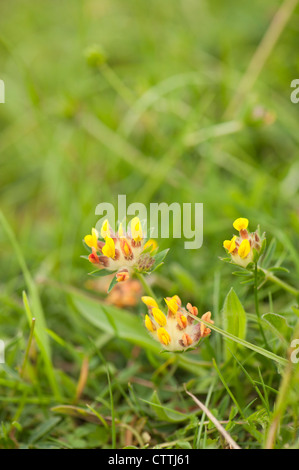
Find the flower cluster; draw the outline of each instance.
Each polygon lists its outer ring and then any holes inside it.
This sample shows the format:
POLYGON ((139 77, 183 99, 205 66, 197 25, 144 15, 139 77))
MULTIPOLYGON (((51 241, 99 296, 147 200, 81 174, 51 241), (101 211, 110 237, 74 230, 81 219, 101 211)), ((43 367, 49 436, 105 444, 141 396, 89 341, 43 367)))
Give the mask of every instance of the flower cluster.
POLYGON ((251 233, 247 230, 249 222, 247 218, 239 218, 234 221, 233 226, 239 232, 239 236, 234 235, 231 240, 226 240, 223 242, 223 246, 231 256, 232 261, 236 264, 245 268, 249 265, 248 264, 254 261, 254 256, 255 250, 258 254, 261 250, 262 242, 263 241, 257 231, 251 233))
MULTIPOLYGON (((108 292, 119 283, 127 280, 143 273, 149 274, 162 264, 168 250, 158 252, 157 243, 153 240, 146 240, 143 233, 141 223, 138 217, 134 217, 131 221, 127 233, 123 229, 122 224, 119 225, 117 232, 113 231, 107 219, 103 222, 100 232, 93 228, 91 234, 84 236, 84 244, 90 253, 86 257, 97 269, 90 274, 96 276, 103 276, 114 274, 108 292)), ((189 303, 184 308, 179 297, 176 295, 172 297, 166 297, 167 312, 164 314, 154 298, 147 296, 141 297, 148 309, 148 314, 145 315, 144 322, 145 326, 155 340, 159 341, 165 350, 173 352, 183 352, 196 346, 201 338, 208 336, 212 332, 203 322, 213 324, 210 311, 204 314, 198 322, 195 318, 198 314, 198 309, 189 303)), ((147 285, 143 279, 143 284, 147 285)))
MULTIPOLYGON (((187 304, 186 309, 182 307, 180 298, 176 295, 175 296, 166 298, 165 300, 168 310, 166 316, 160 309, 156 301, 151 297, 146 296, 141 298, 148 308, 148 313, 145 317, 145 325, 147 329, 156 340, 160 342, 164 349, 174 352, 185 351, 189 348, 196 346, 200 339, 209 335, 211 330, 202 323, 195 321, 191 315, 198 316, 198 309, 189 303, 187 304)), ((206 312, 201 318, 202 320, 212 324, 214 323, 211 319, 211 312, 206 312)))
POLYGON ((85 245, 89 248, 90 252, 88 259, 96 268, 100 269, 99 275, 103 275, 115 273, 114 283, 125 281, 130 278, 132 272, 148 273, 153 271, 157 266, 156 260, 159 260, 159 264, 163 261, 162 256, 157 256, 157 243, 153 240, 146 241, 144 237, 139 217, 135 217, 131 220, 129 232, 124 232, 122 224, 119 225, 117 233, 112 230, 107 219, 103 222, 100 233, 93 227, 92 233, 84 237, 85 245))

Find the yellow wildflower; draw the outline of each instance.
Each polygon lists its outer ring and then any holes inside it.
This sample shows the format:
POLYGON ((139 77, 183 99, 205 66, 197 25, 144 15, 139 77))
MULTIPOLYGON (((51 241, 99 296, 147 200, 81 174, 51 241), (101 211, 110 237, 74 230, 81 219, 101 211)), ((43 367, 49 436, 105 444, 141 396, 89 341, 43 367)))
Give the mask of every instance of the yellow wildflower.
POLYGON ((166 329, 162 327, 157 330, 157 334, 160 342, 165 346, 167 346, 170 344, 171 340, 171 338, 167 330, 164 330, 166 329))
POLYGON ((251 248, 250 243, 248 239, 243 239, 238 249, 238 255, 243 259, 244 259, 249 255, 251 248))
POLYGON ((158 326, 165 326, 167 322, 166 317, 162 311, 158 308, 154 307, 151 312, 153 316, 155 321, 160 325, 158 326))
POLYGON ((158 305, 156 301, 152 297, 148 296, 144 296, 142 297, 141 298, 141 299, 146 306, 149 307, 154 307, 158 308, 158 305))
POLYGON ((106 239, 106 237, 110 237, 111 234, 108 220, 107 218, 103 223, 101 229, 101 237, 104 239, 106 239))
POLYGON ((131 222, 131 231, 133 240, 137 243, 139 243, 142 241, 143 237, 141 223, 138 217, 134 217, 131 222))
MULTIPOLYGON (((182 307, 180 298, 176 295, 171 298, 164 299, 169 309, 166 316, 158 307, 155 307, 156 301, 150 297, 142 297, 142 301, 148 306, 148 313, 145 317, 145 325, 147 329, 154 338, 161 343, 163 347, 169 351, 185 351, 191 346, 196 346, 199 340, 210 334, 210 329, 206 328, 204 324, 200 322, 196 322, 190 314, 197 316, 198 312, 197 308, 188 303, 186 309, 182 307), (172 311, 169 307, 169 304, 172 308, 172 311)), ((202 316, 202 319, 212 324, 214 323, 211 319, 211 312, 208 312, 202 316)))
POLYGON ((224 248, 227 249, 231 254, 236 248, 236 244, 235 240, 238 238, 235 236, 230 240, 225 240, 223 243, 224 248))
POLYGON ((107 236, 105 240, 106 244, 102 247, 102 251, 103 255, 113 259, 115 258, 115 246, 114 242, 112 238, 107 236))
POLYGON ((91 248, 93 247, 96 249, 98 248, 97 244, 98 238, 98 233, 96 229, 94 228, 92 228, 92 234, 90 235, 86 235, 84 238, 84 240, 87 246, 91 248))
POLYGON ((242 230, 246 230, 248 226, 249 222, 247 218, 238 218, 233 222, 233 226, 236 230, 240 232, 242 230))
MULTIPOLYGON (((98 268, 105 268, 108 274, 111 272, 116 272, 112 287, 118 282, 123 282, 130 278, 134 272, 143 273, 150 273, 155 267, 157 253, 157 243, 153 240, 146 241, 143 235, 141 223, 138 217, 134 217, 131 222, 129 231, 125 231, 121 223, 119 225, 118 232, 115 233, 110 226, 108 219, 105 219, 101 227, 100 232, 101 237, 99 240, 99 233, 94 227, 91 234, 84 237, 84 242, 91 251, 88 257, 89 261, 98 268)), ((159 264, 164 260, 160 255, 159 264)), ((165 250, 164 258, 165 257, 168 250, 165 250)))
POLYGON ((245 268, 246 268, 249 263, 253 262, 254 258, 254 251, 255 249, 258 253, 261 249, 261 243, 262 241, 257 231, 251 233, 247 230, 249 222, 247 218, 237 218, 233 223, 234 228, 239 231, 239 236, 234 235, 231 240, 226 240, 223 242, 223 246, 231 256, 233 262, 245 268))

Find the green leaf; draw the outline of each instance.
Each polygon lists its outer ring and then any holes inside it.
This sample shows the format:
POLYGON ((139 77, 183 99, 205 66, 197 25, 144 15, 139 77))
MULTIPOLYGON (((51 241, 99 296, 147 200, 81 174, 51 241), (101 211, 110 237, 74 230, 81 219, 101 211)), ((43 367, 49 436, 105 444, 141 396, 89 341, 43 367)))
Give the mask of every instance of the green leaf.
POLYGON ((257 263, 258 260, 260 256, 260 254, 254 247, 253 249, 253 262, 256 263, 257 263))
POLYGON ((270 243, 264 257, 262 265, 266 268, 268 267, 275 252, 277 243, 275 238, 273 238, 270 243))
POLYGON ((66 415, 71 416, 75 418, 90 422, 99 424, 103 424, 99 418, 94 413, 83 408, 78 407, 73 405, 59 405, 51 408, 51 411, 58 414, 66 415))
POLYGON ((77 292, 71 292, 70 297, 72 302, 77 311, 88 321, 93 325, 103 331, 117 337, 146 348, 156 353, 159 353, 161 346, 152 339, 146 330, 140 318, 133 314, 109 305, 105 305, 98 301, 77 292))
POLYGON ((23 294, 23 300, 29 326, 31 326, 33 316, 35 317, 36 321, 34 333, 36 339, 45 365, 45 372, 54 394, 58 400, 60 397, 60 393, 56 379, 51 357, 51 351, 49 339, 46 330, 46 322, 44 313, 38 290, 33 278, 28 268, 20 246, 14 233, 3 213, 0 210, 0 221, 11 243, 22 272, 29 293, 30 305, 25 292, 23 294))
POLYGON ((176 442, 176 448, 179 449, 192 449, 192 447, 190 443, 188 441, 184 440, 180 440, 176 442))
POLYGON ((156 247, 153 251, 153 245, 149 244, 149 246, 147 246, 144 250, 143 248, 142 254, 150 253, 154 254, 153 253, 157 251, 158 247, 156 247))
POLYGON ((205 325, 212 330, 217 332, 225 338, 243 346, 257 353, 274 361, 283 366, 286 366, 288 363, 287 359, 277 355, 263 348, 251 343, 232 334, 227 332, 213 324, 211 324, 201 318, 200 320, 195 316, 189 313, 189 314, 195 321, 199 321, 205 325))
POLYGON ((254 269, 255 265, 255 263, 254 262, 250 262, 246 267, 245 269, 249 270, 249 271, 254 269))
POLYGON ((267 244, 267 240, 265 237, 262 241, 261 248, 259 254, 260 252, 260 256, 263 256, 261 255, 265 252, 267 244))
POLYGON ((160 420, 173 423, 176 422, 180 422, 185 421, 193 417, 192 415, 185 414, 169 408, 162 405, 160 401, 156 391, 154 391, 151 398, 151 401, 149 401, 142 399, 141 400, 146 403, 149 404, 154 411, 157 416, 160 420))
POLYGON ((116 275, 115 275, 112 280, 108 288, 107 293, 109 293, 118 282, 117 279, 116 275))
POLYGON ((83 238, 82 243, 83 245, 87 252, 88 251, 90 253, 92 253, 92 250, 85 242, 83 238))
POLYGON ((254 280, 253 278, 249 278, 251 279, 244 280, 239 283, 243 285, 245 284, 250 285, 250 284, 254 284, 254 280))
POLYGON ((157 268, 163 264, 163 262, 168 253, 169 249, 166 249, 158 253, 154 256, 155 262, 151 270, 151 272, 154 272, 157 268))
POLYGON ((286 318, 281 315, 273 313, 266 313, 262 315, 262 318, 269 323, 275 328, 279 331, 282 331, 286 329, 284 328, 290 328, 290 327, 287 322, 286 318))
POLYGON ((219 257, 220 260, 227 263, 231 264, 235 264, 236 265, 235 263, 232 263, 232 259, 227 257, 226 258, 222 257, 219 257))
POLYGON ((262 315, 263 320, 265 320, 270 327, 271 329, 280 339, 283 343, 284 342, 287 346, 288 342, 286 338, 288 335, 288 329, 290 334, 292 330, 291 328, 288 324, 286 318, 281 315, 273 313, 267 313, 262 315))
POLYGON ((292 309, 297 316, 298 318, 299 316, 299 308, 298 308, 294 306, 292 306, 292 309))
MULTIPOLYGON (((224 327, 227 332, 232 334, 240 338, 240 339, 244 339, 246 335, 246 314, 242 305, 238 297, 233 288, 231 288, 225 300, 222 313, 223 317, 223 321, 224 327)), ((237 348, 237 343, 228 343, 225 347, 226 359, 230 358, 231 356, 229 349, 234 353, 236 352, 237 348)))
POLYGON ((231 273, 234 275, 240 277, 245 277, 252 276, 252 273, 247 271, 235 271, 231 273))
POLYGON ((275 266, 270 268, 269 267, 268 271, 273 272, 284 272, 288 273, 290 272, 287 268, 278 266, 277 267, 275 266))
POLYGON ((51 431, 56 425, 58 425, 62 418, 58 417, 52 417, 42 422, 41 423, 41 424, 35 428, 30 437, 28 443, 32 444, 36 442, 51 431))

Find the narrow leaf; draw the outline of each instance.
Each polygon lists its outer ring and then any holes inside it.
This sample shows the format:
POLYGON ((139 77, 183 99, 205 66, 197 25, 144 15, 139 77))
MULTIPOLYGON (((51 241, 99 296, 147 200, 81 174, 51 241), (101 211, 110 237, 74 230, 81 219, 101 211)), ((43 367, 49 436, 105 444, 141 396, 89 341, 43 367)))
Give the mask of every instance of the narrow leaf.
MULTIPOLYGON (((246 333, 246 314, 242 305, 236 293, 232 288, 229 292, 225 300, 222 313, 223 317, 223 324, 226 331, 241 339, 245 339, 246 333)), ((229 343, 231 344, 226 344, 225 349, 227 359, 231 357, 230 349, 234 354, 237 349, 237 343, 229 343)))

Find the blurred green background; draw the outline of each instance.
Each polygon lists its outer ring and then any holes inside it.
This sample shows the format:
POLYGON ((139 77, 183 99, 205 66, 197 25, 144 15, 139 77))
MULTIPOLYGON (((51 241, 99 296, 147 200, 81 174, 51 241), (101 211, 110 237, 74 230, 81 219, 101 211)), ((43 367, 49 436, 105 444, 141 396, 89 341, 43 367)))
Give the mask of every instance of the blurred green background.
MULTIPOLYGON (((173 245, 169 261, 178 262, 200 282, 209 280, 219 265, 216 257, 223 254, 221 242, 232 233, 231 221, 239 215, 250 218, 252 230, 259 223, 263 230, 287 233, 293 239, 297 238, 299 228, 298 213, 299 164, 298 159, 298 107, 290 101, 290 83, 298 71, 296 44, 299 17, 296 12, 264 67, 257 82, 244 99, 239 110, 224 118, 225 113, 251 58, 280 2, 262 5, 257 1, 241 8, 234 2, 211 1, 161 2, 112 1, 36 2, 13 1, 1 5, 1 76, 6 86, 6 103, 1 106, 1 207, 17 235, 30 270, 35 273, 43 272, 59 281, 79 284, 85 281, 86 263, 78 257, 82 252, 81 240, 99 218, 94 214, 96 205, 103 201, 116 203, 118 194, 126 194, 128 203, 139 201, 147 205, 151 202, 204 202, 204 245, 196 252, 184 250, 182 240, 162 241, 163 246, 173 245), (250 126, 245 122, 243 129, 224 136, 213 137, 213 126, 228 121, 242 123, 257 107, 276 114, 276 121, 270 126, 250 126), (99 69, 89 68, 85 56, 96 47, 102 48, 108 61, 99 69), (205 140, 197 145, 196 133, 202 131, 198 138, 205 140)), ((6 291, 13 295, 23 284, 17 276, 17 266, 6 238, 1 235, 2 280, 6 291)))
MULTIPOLYGON (((28 1, 12 0, 0 5, 0 77, 6 84, 6 103, 0 105, 0 179, 1 209, 17 238, 23 256, 39 290, 48 327, 74 346, 82 347, 82 331, 92 334, 92 329, 76 317, 61 286, 70 286, 85 289, 89 265, 79 256, 84 253, 81 241, 98 219, 94 209, 101 201, 116 203, 118 194, 126 194, 128 203, 139 201, 149 206, 150 202, 202 202, 204 206, 204 242, 200 250, 184 250, 183 240, 160 240, 161 249, 171 248, 165 264, 153 279, 153 286, 161 296, 178 293, 185 303, 190 300, 202 311, 212 310, 216 319, 230 286, 237 285, 238 294, 247 296, 247 288, 232 280, 230 267, 222 264, 218 257, 224 255, 222 241, 233 234, 232 221, 240 216, 249 218, 252 231, 259 223, 270 239, 274 236, 278 239, 278 255, 292 271, 288 281, 297 284, 299 271, 299 213, 298 106, 290 101, 290 82, 298 76, 298 7, 293 13, 267 58, 257 63, 261 66, 256 78, 241 96, 236 95, 241 80, 249 80, 248 67, 269 25, 282 2, 199 0, 141 2, 130 0, 59 0, 28 1)), ((13 343, 28 335, 28 326, 22 304, 22 291, 27 289, 16 253, 6 233, 0 228, 0 327, 1 337, 13 343)), ((64 360, 73 361, 53 342, 55 368, 64 370, 64 360)), ((12 368, 22 361, 22 350, 12 348, 8 355, 12 368)), ((116 352, 124 348, 124 355, 131 353, 121 343, 115 343, 115 364, 124 366, 116 352)), ((79 365, 73 363, 69 374, 78 375, 79 365)), ((284 307, 284 299, 277 297, 277 310, 284 307)))

